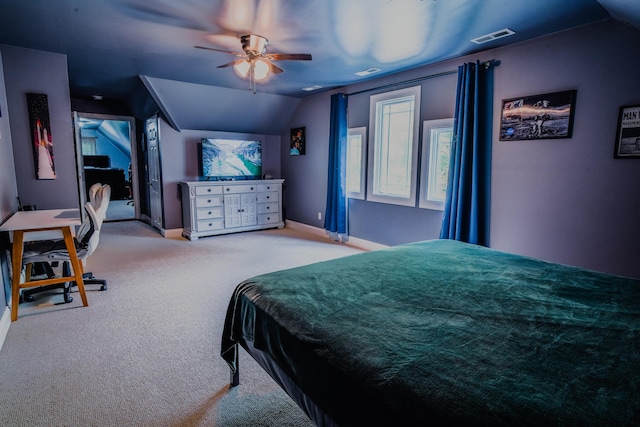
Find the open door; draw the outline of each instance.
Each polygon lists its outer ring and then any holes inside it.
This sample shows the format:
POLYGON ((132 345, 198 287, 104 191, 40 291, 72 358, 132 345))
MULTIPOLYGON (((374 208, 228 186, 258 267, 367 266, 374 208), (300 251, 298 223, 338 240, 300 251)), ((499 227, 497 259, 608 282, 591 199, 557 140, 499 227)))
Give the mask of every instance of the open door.
POLYGON ((139 196, 137 161, 137 146, 135 136, 135 121, 133 117, 74 112, 74 120, 78 176, 81 206, 88 200, 88 188, 95 183, 109 184, 111 188, 111 199, 105 221, 133 220, 139 218, 139 196))
POLYGON ((162 232, 163 227, 162 194, 162 186, 160 160, 159 145, 159 140, 158 117, 154 116, 146 119, 146 127, 145 131, 147 140, 147 156, 149 196, 151 221, 151 225, 162 232))

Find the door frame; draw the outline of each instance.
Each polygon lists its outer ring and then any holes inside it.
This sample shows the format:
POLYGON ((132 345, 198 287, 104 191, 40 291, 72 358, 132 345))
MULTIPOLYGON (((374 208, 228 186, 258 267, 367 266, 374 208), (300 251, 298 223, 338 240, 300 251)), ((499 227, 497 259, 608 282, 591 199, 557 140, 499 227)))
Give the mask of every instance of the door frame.
MULTIPOLYGON (((77 172, 79 198, 81 208, 87 202, 86 197, 86 185, 84 173, 84 165, 82 149, 80 119, 83 118, 99 120, 125 121, 129 122, 129 138, 131 146, 131 163, 132 193, 134 209, 134 219, 140 219, 140 198, 138 168, 137 154, 138 150, 138 143, 136 138, 135 121, 135 117, 90 113, 86 113, 74 111, 73 116, 77 172)), ((84 218, 84 209, 80 209, 84 218)))

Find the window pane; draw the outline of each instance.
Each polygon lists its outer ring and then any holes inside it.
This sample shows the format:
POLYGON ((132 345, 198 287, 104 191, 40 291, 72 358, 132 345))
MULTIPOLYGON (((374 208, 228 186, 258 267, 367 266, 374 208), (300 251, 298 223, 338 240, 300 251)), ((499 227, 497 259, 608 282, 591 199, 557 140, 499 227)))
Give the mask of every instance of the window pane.
POLYGON ((416 86, 373 95, 370 98, 370 122, 372 131, 369 136, 368 163, 367 200, 383 203, 395 204, 405 206, 415 206, 416 198, 418 160, 418 118, 420 110, 421 86, 416 86))
POLYGON ((446 194, 448 178, 449 162, 451 143, 453 132, 453 128, 439 128, 431 130, 431 149, 429 171, 429 182, 427 200, 431 201, 444 203, 446 198, 446 194))
POLYGON ((347 149, 347 181, 346 186, 347 192, 358 193, 361 191, 361 180, 362 158, 362 135, 358 134, 359 135, 349 135, 347 149))
POLYGON ((446 199, 446 195, 448 183, 449 161, 453 138, 453 119, 440 119, 436 120, 425 121, 423 128, 423 137, 421 178, 421 187, 419 205, 422 208, 443 210, 446 199))
POLYGON ((378 103, 378 120, 379 130, 376 141, 376 151, 377 167, 374 183, 374 194, 406 198, 410 197, 411 187, 411 167, 412 159, 414 104, 414 96, 402 98, 378 103))

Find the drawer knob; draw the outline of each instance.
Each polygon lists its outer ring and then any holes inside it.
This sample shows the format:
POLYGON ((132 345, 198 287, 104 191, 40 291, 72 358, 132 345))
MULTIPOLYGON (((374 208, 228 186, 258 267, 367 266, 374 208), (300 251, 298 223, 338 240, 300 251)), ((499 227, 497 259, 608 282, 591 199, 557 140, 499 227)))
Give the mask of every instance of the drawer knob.
POLYGON ((208 214, 211 215, 212 213, 212 211, 209 211, 208 214))
POLYGON ((211 203, 211 199, 209 199, 208 198, 207 203, 211 203))
POLYGON ((254 188, 255 187, 251 187, 250 190, 253 190, 254 188))
POLYGON ((266 207, 268 211, 270 208, 269 206, 266 207))
POLYGON ((213 190, 210 188, 208 188, 207 191, 210 192, 213 190))
POLYGON ((265 197, 268 199, 271 197, 269 196, 265 197))

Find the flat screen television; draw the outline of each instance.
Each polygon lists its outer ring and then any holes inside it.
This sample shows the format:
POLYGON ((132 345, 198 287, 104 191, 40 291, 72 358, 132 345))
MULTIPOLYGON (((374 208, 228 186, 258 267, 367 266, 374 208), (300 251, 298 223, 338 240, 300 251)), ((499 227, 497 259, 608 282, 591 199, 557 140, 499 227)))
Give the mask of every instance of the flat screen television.
POLYGON ((203 138, 199 146, 199 156, 200 176, 206 180, 237 180, 260 179, 262 175, 262 169, 261 142, 254 140, 240 140, 213 138, 203 138))

